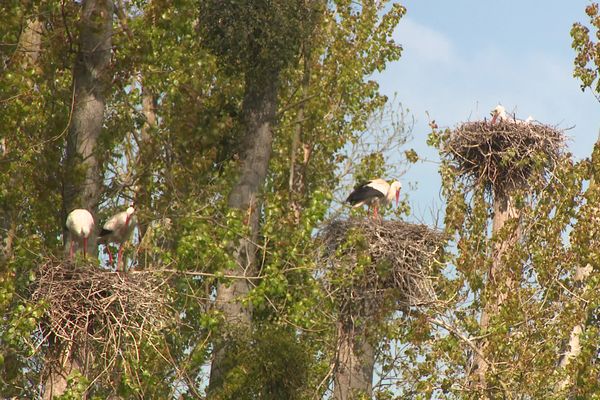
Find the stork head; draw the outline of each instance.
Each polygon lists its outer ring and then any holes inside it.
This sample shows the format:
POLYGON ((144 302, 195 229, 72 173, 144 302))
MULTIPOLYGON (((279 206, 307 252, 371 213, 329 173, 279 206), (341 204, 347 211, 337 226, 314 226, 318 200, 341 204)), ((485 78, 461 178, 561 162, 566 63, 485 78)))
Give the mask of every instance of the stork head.
POLYGON ((394 194, 396 201, 396 206, 398 206, 399 201, 399 197, 402 185, 401 184, 399 181, 394 181, 390 186, 390 192, 394 194))
POLYGON ((502 121, 506 116, 506 111, 504 107, 502 105, 498 104, 490 113, 492 117, 491 123, 494 124, 497 118, 500 117, 502 121))
POLYGON ((126 213, 127 215, 126 224, 130 224, 129 223, 135 211, 134 205, 132 202, 128 208, 127 207, 126 213))

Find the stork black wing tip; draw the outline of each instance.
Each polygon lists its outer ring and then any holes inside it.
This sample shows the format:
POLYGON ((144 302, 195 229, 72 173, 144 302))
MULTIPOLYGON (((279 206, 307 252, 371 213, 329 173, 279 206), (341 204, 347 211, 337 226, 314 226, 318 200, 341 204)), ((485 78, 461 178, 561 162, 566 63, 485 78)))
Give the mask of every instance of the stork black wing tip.
POLYGON ((368 184, 372 182, 374 180, 361 180, 363 181, 359 181, 354 187, 354 190, 356 190, 368 185, 368 184))
POLYGON ((102 237, 110 234, 114 231, 110 230, 109 230, 102 228, 102 229, 99 234, 99 237, 102 237))

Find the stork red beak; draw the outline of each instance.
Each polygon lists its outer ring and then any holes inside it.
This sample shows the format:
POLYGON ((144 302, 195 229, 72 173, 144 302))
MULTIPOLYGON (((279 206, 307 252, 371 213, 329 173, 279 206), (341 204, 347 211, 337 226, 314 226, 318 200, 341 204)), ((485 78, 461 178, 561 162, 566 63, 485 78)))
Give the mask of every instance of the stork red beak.
POLYGON ((494 124, 498 116, 498 114, 494 114, 491 120, 491 124, 494 124))
POLYGON ((399 191, 399 188, 396 192, 396 207, 398 206, 399 202, 400 189, 399 191))

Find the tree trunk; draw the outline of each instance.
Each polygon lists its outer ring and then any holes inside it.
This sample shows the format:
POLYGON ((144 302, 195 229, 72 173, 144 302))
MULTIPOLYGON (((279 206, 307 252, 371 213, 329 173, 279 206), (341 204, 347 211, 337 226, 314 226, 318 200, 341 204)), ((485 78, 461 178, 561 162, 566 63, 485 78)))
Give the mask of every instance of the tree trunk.
MULTIPOLYGON (((102 185, 101 171, 96 150, 97 141, 102 129, 105 105, 105 94, 111 80, 109 73, 111 54, 112 25, 114 8, 112 0, 84 0, 82 4, 79 39, 79 49, 74 67, 73 78, 74 99, 72 121, 68 132, 65 165, 65 176, 63 200, 63 222, 73 208, 87 208, 97 221, 95 213, 100 197, 102 185)), ((52 370, 46 382, 43 398, 48 399, 62 395, 66 388, 66 378, 75 371, 81 371, 81 364, 75 355, 77 351, 75 343, 69 343, 65 354, 58 368, 52 370)), ((96 238, 98 230, 98 225, 88 241, 88 253, 93 256, 97 254, 96 238)), ((65 252, 69 249, 71 239, 66 229, 64 230, 65 252)))
POLYGON ((304 63, 303 76, 301 83, 301 102, 296 117, 296 124, 293 135, 290 156, 290 167, 288 187, 289 187, 289 207, 293 214, 295 223, 299 224, 302 210, 301 199, 304 194, 305 184, 305 175, 308 159, 306 152, 301 169, 297 166, 296 155, 301 144, 305 147, 302 143, 302 137, 303 123, 305 116, 305 100, 308 96, 310 83, 310 54, 309 43, 303 44, 303 59, 304 63))
MULTIPOLYGON (((488 282, 485 290, 491 293, 484 307, 480 319, 480 329, 483 334, 489 329, 491 315, 498 315, 500 308, 507 298, 509 292, 516 289, 518 277, 514 276, 510 270, 510 266, 504 263, 503 258, 509 249, 516 244, 520 236, 519 227, 505 239, 496 243, 494 247, 493 258, 488 274, 488 282)), ((492 224, 492 237, 498 236, 508 220, 519 218, 519 211, 515 205, 515 200, 505 190, 495 190, 494 195, 494 214, 492 224)), ((486 392, 487 387, 486 380, 486 374, 489 368, 488 359, 482 358, 479 354, 475 354, 472 375, 472 387, 482 393, 486 392)), ((484 339, 479 344, 480 354, 488 356, 488 342, 484 339)))
POLYGON ((142 87, 142 110, 145 120, 141 128, 141 137, 136 139, 138 146, 138 153, 136 159, 136 166, 137 181, 134 194, 138 215, 139 244, 138 249, 138 269, 149 267, 152 262, 151 254, 153 235, 154 231, 150 225, 151 217, 148 211, 153 209, 151 193, 153 180, 152 179, 152 168, 155 151, 155 143, 152 136, 157 125, 157 99, 153 92, 143 83, 143 77, 140 76, 140 84, 142 87))
MULTIPOLYGON (((265 181, 271 154, 273 137, 272 128, 276 114, 279 71, 275 71, 260 76, 250 75, 246 77, 246 86, 242 112, 246 133, 242 148, 241 170, 238 180, 229 194, 228 207, 240 210, 245 214, 244 221, 249 229, 249 237, 241 238, 229 248, 237 264, 236 269, 225 271, 226 274, 245 276, 254 275, 257 271, 256 265, 257 243, 259 235, 259 221, 262 205, 259 195, 265 181)), ((228 325, 236 325, 242 330, 250 328, 251 318, 251 307, 242 305, 240 299, 249 292, 249 282, 241 278, 229 283, 219 283, 217 287, 216 304, 228 325)), ((216 343, 210 377, 209 390, 219 387, 226 373, 223 362, 227 349, 226 344, 222 341, 216 343)))
POLYGON ((364 330, 356 330, 353 322, 348 323, 338 322, 338 346, 336 358, 336 367, 334 373, 334 387, 333 400, 349 400, 363 398, 359 396, 365 396, 370 399, 372 395, 372 383, 375 359, 375 350, 372 344, 368 341, 368 336, 364 330))
MULTIPOLYGON (((142 85, 142 109, 145 119, 141 129, 141 139, 139 151, 140 157, 138 157, 139 176, 136 193, 136 205, 143 210, 151 210, 151 196, 150 189, 151 183, 150 162, 153 152, 152 130, 156 128, 157 123, 156 110, 157 102, 155 96, 146 86, 142 85)), ((138 227, 140 234, 140 242, 142 241, 148 228, 148 219, 142 215, 138 222, 138 227)))
MULTIPOLYGON (((74 102, 72 120, 68 133, 65 166, 65 175, 63 205, 63 220, 70 211, 76 208, 87 208, 96 219, 95 213, 100 197, 102 185, 102 177, 96 149, 97 141, 102 129, 105 105, 105 95, 111 80, 109 72, 111 53, 113 13, 114 9, 112 0, 85 0, 82 4, 82 14, 80 22, 79 49, 75 63, 73 75, 74 102)), ((96 237, 98 226, 88 242, 88 253, 93 256, 97 255, 96 237)), ((65 249, 68 250, 70 243, 69 233, 64 229, 65 249)))
MULTIPOLYGON (((557 371, 563 371, 568 367, 572 360, 576 359, 581 353, 581 349, 580 338, 586 327, 585 318, 584 320, 574 326, 571 331, 568 343, 564 352, 559 357, 557 365, 557 371)), ((578 267, 574 277, 574 281, 581 290, 586 291, 590 289, 590 288, 586 283, 594 268, 589 264, 584 267, 578 267)), ((557 394, 562 392, 567 389, 573 384, 574 378, 573 376, 566 376, 557 382, 554 387, 557 394)), ((588 310, 587 304, 582 302, 581 306, 586 316, 587 316, 588 310)), ((592 181, 590 187, 594 186, 592 181)))
POLYGON ((83 366, 75 353, 74 345, 72 343, 61 351, 57 364, 49 372, 44 382, 44 387, 43 400, 50 400, 65 393, 68 383, 68 378, 71 373, 83 371, 83 366))
POLYGON ((21 59, 23 68, 34 66, 37 64, 37 60, 41 52, 42 34, 43 25, 39 19, 35 18, 35 19, 30 20, 20 36, 18 45, 19 59, 21 59))
MULTIPOLYGON (((557 370, 561 371, 567 368, 570 363, 580 355, 581 351, 580 339, 581 335, 586 328, 585 319, 574 326, 571 331, 567 347, 564 352, 559 356, 559 360, 557 366, 557 370)), ((585 292, 590 289, 587 281, 593 270, 592 265, 588 264, 584 267, 578 267, 574 277, 574 281, 579 288, 585 292)), ((600 134, 595 144, 592 156, 592 164, 594 167, 587 192, 589 194, 598 190, 596 183, 597 181, 596 172, 599 161, 595 156, 596 152, 600 146, 600 134)), ((561 392, 567 389, 573 382, 573 377, 567 376, 555 384, 555 391, 561 392)), ((583 303, 581 306, 586 315, 588 311, 587 304, 583 303)), ((598 245, 593 242, 589 244, 590 249, 598 245)), ((588 216, 588 218, 595 218, 595 216, 588 216)))

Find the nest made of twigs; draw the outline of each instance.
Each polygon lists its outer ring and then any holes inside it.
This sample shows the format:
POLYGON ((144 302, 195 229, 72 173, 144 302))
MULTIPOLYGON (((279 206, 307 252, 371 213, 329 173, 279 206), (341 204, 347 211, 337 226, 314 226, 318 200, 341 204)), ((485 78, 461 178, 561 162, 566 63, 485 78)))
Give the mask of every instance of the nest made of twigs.
POLYGON ((391 299, 399 309, 431 303, 436 300, 434 287, 435 277, 440 265, 439 261, 444 243, 444 235, 440 232, 423 225, 409 223, 401 221, 376 221, 364 219, 353 218, 346 220, 335 220, 326 227, 321 235, 324 241, 324 255, 327 266, 327 285, 341 305, 340 313, 371 317, 386 300, 391 299))
POLYGON ((543 181, 547 178, 547 171, 551 170, 558 162, 563 153, 565 142, 564 134, 554 127, 536 122, 512 121, 502 121, 493 124, 488 120, 463 123, 450 132, 450 136, 442 151, 457 169, 458 174, 466 178, 472 186, 483 185, 486 190, 503 191, 521 188, 525 185, 543 181))
POLYGON ((35 290, 31 299, 46 305, 45 314, 40 327, 44 339, 59 362, 60 349, 69 348, 87 352, 85 358, 91 357, 104 359, 103 368, 106 372, 116 359, 131 350, 135 356, 142 340, 151 341, 159 337, 159 332, 169 321, 169 307, 165 295, 163 281, 149 274, 128 273, 124 274, 107 271, 88 263, 74 263, 67 260, 49 259, 39 267, 35 290))

